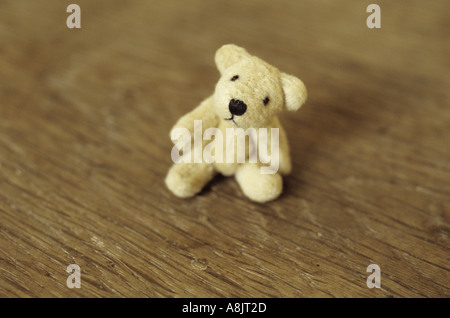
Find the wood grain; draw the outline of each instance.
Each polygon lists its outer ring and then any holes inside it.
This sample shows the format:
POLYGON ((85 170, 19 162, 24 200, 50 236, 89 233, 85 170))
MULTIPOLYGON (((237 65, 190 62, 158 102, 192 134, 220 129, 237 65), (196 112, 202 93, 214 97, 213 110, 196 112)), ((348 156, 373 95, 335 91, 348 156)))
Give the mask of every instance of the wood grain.
POLYGON ((1 1, 0 8, 0 297, 449 297, 450 144, 449 1, 377 1, 382 10, 382 29, 373 30, 366 28, 366 6, 373 1, 77 1, 82 11, 82 29, 73 30, 66 28, 66 1, 1 1), (309 102, 298 112, 280 117, 291 144, 294 170, 284 181, 284 193, 277 201, 262 205, 246 200, 234 179, 217 176, 201 194, 189 200, 176 199, 162 183, 171 163, 169 131, 174 122, 212 92, 219 75, 213 62, 214 51, 224 43, 235 43, 286 71, 303 79, 309 91, 309 102), (80 289, 68 289, 66 267, 70 264, 79 264, 82 273, 80 289), (381 289, 369 289, 366 284, 368 264, 378 264, 381 269, 381 289))

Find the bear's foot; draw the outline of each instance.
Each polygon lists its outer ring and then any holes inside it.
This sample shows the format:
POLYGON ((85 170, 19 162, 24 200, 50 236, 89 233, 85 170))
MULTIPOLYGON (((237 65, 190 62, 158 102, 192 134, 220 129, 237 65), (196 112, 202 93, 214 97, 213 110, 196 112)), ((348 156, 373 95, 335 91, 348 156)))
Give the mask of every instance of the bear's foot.
POLYGON ((213 177, 215 173, 213 166, 211 164, 201 163, 178 163, 171 166, 165 180, 167 187, 177 196, 181 198, 188 198, 193 196, 200 192, 203 188, 213 177))
POLYGON ((237 171, 235 177, 245 195, 254 201, 263 203, 269 201, 276 199, 282 193, 282 178, 279 173, 269 174, 261 174, 259 165, 255 164, 242 164, 237 171))

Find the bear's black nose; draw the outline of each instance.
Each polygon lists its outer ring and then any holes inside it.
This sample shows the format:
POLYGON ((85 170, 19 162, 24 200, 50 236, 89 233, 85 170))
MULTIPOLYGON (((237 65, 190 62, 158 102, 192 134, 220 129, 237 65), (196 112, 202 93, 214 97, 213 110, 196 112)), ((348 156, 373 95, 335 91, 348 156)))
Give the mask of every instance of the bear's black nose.
POLYGON ((239 100, 231 99, 229 105, 229 109, 232 115, 240 116, 242 115, 246 112, 247 108, 247 106, 243 101, 239 100))

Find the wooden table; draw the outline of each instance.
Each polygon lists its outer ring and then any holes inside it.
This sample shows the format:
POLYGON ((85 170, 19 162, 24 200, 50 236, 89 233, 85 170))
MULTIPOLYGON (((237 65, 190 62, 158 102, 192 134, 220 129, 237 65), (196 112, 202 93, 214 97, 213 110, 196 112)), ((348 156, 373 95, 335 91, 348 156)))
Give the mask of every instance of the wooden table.
POLYGON ((75 1, 81 7, 81 29, 68 29, 65 1, 1 1, 0 7, 0 297, 449 297, 450 142, 449 1, 377 1, 381 8, 381 29, 369 29, 366 24, 368 1, 75 1), (235 43, 282 69, 303 79, 309 91, 308 103, 296 113, 280 116, 292 146, 293 174, 284 179, 284 192, 278 200, 265 204, 252 203, 243 195, 234 179, 218 176, 199 196, 186 200, 176 198, 164 187, 165 174, 171 165, 169 131, 174 122, 212 92, 219 75, 214 64, 214 52, 224 43, 235 43), (77 264, 81 270, 81 289, 66 286, 68 264, 77 264), (377 263, 381 270, 381 288, 367 288, 368 265, 377 263))

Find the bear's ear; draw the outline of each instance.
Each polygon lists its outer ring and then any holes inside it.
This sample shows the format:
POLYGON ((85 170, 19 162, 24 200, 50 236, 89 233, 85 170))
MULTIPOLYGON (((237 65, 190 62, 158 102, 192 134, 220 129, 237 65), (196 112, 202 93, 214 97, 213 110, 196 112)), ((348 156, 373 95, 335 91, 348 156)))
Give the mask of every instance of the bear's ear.
POLYGON ((215 62, 220 73, 222 74, 227 68, 236 63, 237 63, 243 59, 250 56, 246 50, 240 47, 233 44, 224 45, 216 51, 215 58, 215 62))
POLYGON ((291 111, 295 111, 299 109, 305 102, 307 97, 307 91, 305 86, 303 82, 295 76, 289 75, 285 73, 281 73, 282 88, 284 93, 285 102, 285 106, 287 110, 291 111))

